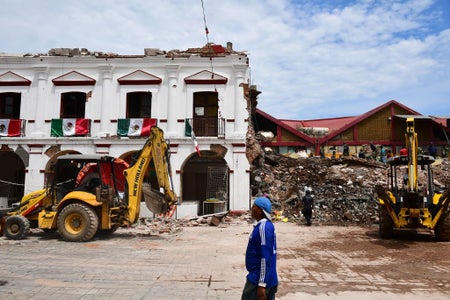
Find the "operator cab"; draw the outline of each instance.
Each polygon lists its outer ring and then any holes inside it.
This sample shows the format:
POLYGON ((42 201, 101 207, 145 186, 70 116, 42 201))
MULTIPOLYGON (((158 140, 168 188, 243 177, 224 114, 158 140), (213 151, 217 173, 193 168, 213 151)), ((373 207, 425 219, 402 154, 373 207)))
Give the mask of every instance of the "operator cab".
POLYGON ((125 188, 125 179, 122 171, 128 168, 128 164, 124 161, 120 159, 108 156, 97 155, 69 154, 58 157, 55 167, 55 174, 51 183, 52 187, 56 193, 56 198, 58 203, 69 191, 83 191, 96 194, 96 188, 100 186, 112 188, 117 195, 123 195, 125 188))
POLYGON ((396 202, 399 204, 403 201, 407 201, 407 203, 403 203, 403 207, 415 208, 426 207, 431 204, 434 194, 434 187, 431 166, 435 161, 434 157, 427 155, 417 155, 417 164, 421 170, 425 170, 426 174, 426 182, 419 182, 417 191, 408 186, 408 173, 409 159, 407 155, 400 155, 388 159, 386 163, 389 165, 388 182, 389 188, 398 201, 396 202))

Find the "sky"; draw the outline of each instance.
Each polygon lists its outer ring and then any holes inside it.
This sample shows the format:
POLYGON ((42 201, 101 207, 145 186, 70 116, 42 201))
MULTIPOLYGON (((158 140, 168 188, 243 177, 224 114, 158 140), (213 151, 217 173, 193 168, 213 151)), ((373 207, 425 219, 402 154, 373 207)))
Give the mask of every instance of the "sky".
POLYGON ((162 50, 186 49, 203 46, 208 42, 224 45, 232 41, 234 50, 247 52, 250 62, 251 82, 261 93, 258 98, 258 108, 279 119, 306 120, 360 115, 390 100, 395 100, 422 114, 450 118, 450 0, 219 0, 94 0, 61 1, 57 0, 0 0, 0 53, 46 53, 54 47, 85 48, 89 50, 122 54, 143 54, 145 48, 158 48, 162 50), (210 34, 205 35, 205 20, 210 34))

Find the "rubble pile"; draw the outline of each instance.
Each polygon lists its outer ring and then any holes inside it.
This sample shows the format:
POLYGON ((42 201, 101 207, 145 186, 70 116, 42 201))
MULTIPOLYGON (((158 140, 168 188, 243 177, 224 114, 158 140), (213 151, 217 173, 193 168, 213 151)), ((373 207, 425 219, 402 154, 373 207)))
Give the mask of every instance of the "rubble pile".
MULTIPOLYGON (((264 152, 260 159, 254 165, 251 172, 251 178, 252 194, 255 196, 267 194, 273 203, 274 210, 276 210, 280 218, 294 222, 302 222, 301 207, 301 198, 304 194, 305 188, 311 188, 314 196, 314 207, 313 220, 318 223, 325 224, 372 224, 378 222, 378 204, 374 186, 381 185, 386 185, 387 173, 388 169, 386 165, 378 161, 352 157, 343 157, 335 159, 322 159, 318 157, 302 158, 293 158, 272 152, 264 152)), ((450 180, 449 160, 439 160, 433 168, 434 172, 434 181, 437 186, 448 184, 450 180)))

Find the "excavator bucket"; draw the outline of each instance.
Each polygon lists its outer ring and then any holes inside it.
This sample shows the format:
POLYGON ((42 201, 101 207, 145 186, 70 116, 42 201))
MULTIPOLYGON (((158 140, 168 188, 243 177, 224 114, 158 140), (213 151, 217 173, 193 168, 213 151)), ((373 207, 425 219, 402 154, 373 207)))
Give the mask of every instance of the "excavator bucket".
POLYGON ((165 195, 157 190, 150 188, 152 187, 148 184, 143 184, 143 190, 142 190, 145 203, 148 209, 154 213, 157 214, 165 213, 167 210, 167 204, 165 199, 165 195))

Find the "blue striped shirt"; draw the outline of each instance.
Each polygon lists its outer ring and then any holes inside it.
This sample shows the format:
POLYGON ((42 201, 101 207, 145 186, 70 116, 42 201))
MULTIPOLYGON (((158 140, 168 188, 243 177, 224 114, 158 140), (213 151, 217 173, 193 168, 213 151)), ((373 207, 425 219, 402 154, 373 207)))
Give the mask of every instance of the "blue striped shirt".
POLYGON ((264 218, 263 217, 255 226, 250 236, 246 252, 245 264, 248 272, 247 279, 252 283, 270 288, 278 285, 278 280, 276 268, 276 238, 275 229, 273 223, 264 218))

